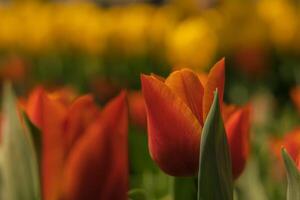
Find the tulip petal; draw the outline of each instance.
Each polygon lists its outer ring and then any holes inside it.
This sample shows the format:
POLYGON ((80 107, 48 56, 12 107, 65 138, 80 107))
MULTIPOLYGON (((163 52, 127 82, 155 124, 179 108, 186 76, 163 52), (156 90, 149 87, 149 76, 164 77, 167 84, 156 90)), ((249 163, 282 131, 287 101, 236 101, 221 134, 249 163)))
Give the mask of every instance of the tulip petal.
POLYGON ((151 156, 155 162, 159 165, 162 170, 171 175, 176 176, 180 176, 195 175, 198 170, 199 150, 201 127, 200 123, 192 112, 184 102, 176 95, 172 91, 169 87, 155 77, 143 75, 141 77, 143 94, 145 99, 147 111, 149 147, 151 156))
POLYGON ((205 86, 207 82, 208 78, 208 75, 205 73, 197 73, 197 75, 202 85, 205 86))
POLYGON ((92 120, 97 118, 96 117, 99 113, 99 111, 91 95, 86 95, 80 97, 73 102, 68 111, 67 118, 66 116, 65 132, 64 137, 65 137, 64 141, 66 142, 66 147, 67 151, 69 151, 77 140, 80 138, 84 131, 86 127, 94 121, 92 120))
POLYGON ((203 124, 203 117, 202 104, 203 106, 202 100, 204 92, 204 89, 197 75, 192 71, 188 69, 181 69, 183 70, 176 71, 171 74, 170 75, 166 80, 165 83, 171 90, 183 100, 197 118, 199 121, 202 126, 203 124))
POLYGON ((86 132, 75 145, 66 163, 64 171, 64 200, 74 200, 91 199, 106 200, 110 199, 127 200, 128 180, 127 134, 127 111, 125 99, 125 93, 122 94, 110 102, 104 109, 100 118, 90 126, 86 132))
POLYGON ((232 114, 236 112, 239 108, 238 106, 230 104, 229 105, 224 103, 223 102, 222 111, 222 115, 224 123, 226 123, 228 119, 232 116, 232 114))
POLYGON ((213 67, 210 71, 210 72, 208 76, 207 82, 204 88, 203 108, 203 119, 205 120, 209 111, 213 100, 214 92, 216 89, 217 87, 219 95, 220 105, 222 105, 223 99, 224 88, 225 80, 225 67, 224 69, 225 63, 225 59, 223 58, 213 66, 213 67))
POLYGON ((42 87, 38 87, 32 91, 25 106, 26 108, 26 112, 31 121, 36 127, 41 128, 43 119, 43 112, 41 112, 41 108, 43 107, 43 99, 46 94, 43 88, 42 87))
POLYGON ((74 89, 69 87, 64 87, 60 88, 48 93, 49 98, 53 99, 54 100, 58 101, 66 106, 70 105, 72 102, 76 97, 76 93, 74 89))
POLYGON ((163 82, 165 82, 165 78, 156 74, 152 73, 150 75, 163 82))
POLYGON ((64 125, 66 114, 66 110, 62 109, 64 108, 59 102, 55 101, 45 98, 43 120, 42 133, 43 131, 42 142, 42 169, 43 179, 44 199, 56 199, 60 194, 60 185, 62 176, 62 172, 64 159, 64 144, 63 139, 64 129, 64 125))
POLYGON ((249 145, 250 136, 249 131, 250 133, 250 108, 251 107, 247 106, 246 107, 238 110, 229 118, 225 125, 226 127, 227 136, 230 147, 231 152, 232 164, 233 175, 234 179, 238 178, 245 166, 249 153, 250 143, 249 145))
POLYGON ((62 176, 62 172, 64 160, 64 142, 63 138, 64 132, 65 119, 67 112, 66 107, 60 102, 56 100, 49 98, 43 88, 39 87, 32 92, 27 103, 26 111, 30 119, 37 127, 41 129, 42 133, 42 159, 41 164, 43 192, 43 199, 50 200, 59 198, 60 192, 60 185, 62 176))

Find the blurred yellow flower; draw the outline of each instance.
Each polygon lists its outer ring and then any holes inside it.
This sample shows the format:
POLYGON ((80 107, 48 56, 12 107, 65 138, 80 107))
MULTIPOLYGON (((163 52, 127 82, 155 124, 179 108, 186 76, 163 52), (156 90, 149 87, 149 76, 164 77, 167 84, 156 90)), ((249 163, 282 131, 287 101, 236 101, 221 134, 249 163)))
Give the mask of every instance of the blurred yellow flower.
POLYGON ((297 12, 292 4, 287 1, 281 0, 275 0, 273 1, 266 0, 258 2, 257 7, 258 13, 261 18, 267 25, 270 37, 272 41, 276 45, 280 48, 285 47, 288 45, 291 45, 295 36, 297 27, 297 12))
POLYGON ((74 48, 80 49, 89 53, 98 53, 103 51, 105 47, 105 43, 107 38, 108 30, 105 26, 106 22, 101 9, 92 4, 82 3, 72 4, 62 7, 56 6, 54 11, 54 13, 56 9, 58 11, 54 20, 54 29, 58 42, 74 48))
POLYGON ((190 67, 196 70, 201 70, 206 67, 207 67, 214 57, 217 49, 218 40, 216 34, 210 26, 206 22, 203 18, 199 17, 195 18, 192 18, 182 22, 175 29, 168 37, 167 49, 167 53, 168 59, 173 66, 176 66, 176 68, 186 67, 190 67))
POLYGON ((90 2, 56 3, 41 3, 29 1, 0 5, 0 50, 18 50, 37 53, 51 51, 75 50, 88 55, 134 58, 141 56, 156 56, 169 62, 169 65, 179 67, 183 66, 201 70, 210 64, 216 53, 232 52, 244 46, 259 46, 283 48, 291 48, 299 49, 300 38, 298 17, 299 9, 290 2, 282 0, 250 2, 243 2, 239 3, 233 0, 226 1, 212 9, 203 9, 200 4, 213 1, 205 0, 198 2, 191 0, 185 3, 174 0, 173 3, 162 6, 152 6, 148 4, 135 4, 124 6, 115 6, 104 8, 90 2), (186 13, 187 9, 177 7, 182 4, 188 7, 192 5, 194 12, 186 13))
POLYGON ((115 47, 120 51, 126 55, 131 55, 131 54, 135 55, 144 54, 147 50, 147 41, 148 43, 147 33, 149 24, 151 24, 151 16, 154 11, 152 7, 144 5, 137 5, 133 6, 129 6, 125 9, 120 7, 112 8, 113 9, 110 16, 113 20, 112 25, 111 41, 114 49, 115 47))

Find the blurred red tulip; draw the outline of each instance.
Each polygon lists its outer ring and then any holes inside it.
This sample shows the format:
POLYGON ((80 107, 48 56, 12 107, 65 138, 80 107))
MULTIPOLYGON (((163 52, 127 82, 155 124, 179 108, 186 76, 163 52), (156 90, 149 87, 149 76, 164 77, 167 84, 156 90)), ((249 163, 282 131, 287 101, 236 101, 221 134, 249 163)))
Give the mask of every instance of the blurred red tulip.
POLYGON ((231 110, 231 114, 229 114, 228 118, 223 118, 225 123, 225 127, 227 135, 228 141, 230 147, 233 170, 233 175, 234 179, 238 178, 244 169, 248 156, 249 156, 250 146, 249 139, 250 141, 250 126, 251 106, 246 106, 241 108, 236 108, 235 110, 231 110))
POLYGON ((263 47, 259 46, 253 46, 249 45, 251 46, 244 46, 240 47, 238 51, 234 54, 235 64, 234 66, 239 69, 246 75, 252 78, 256 78, 261 77, 267 73, 269 68, 267 59, 268 57, 267 52, 263 47))
MULTIPOLYGON (((167 174, 175 176, 192 176, 197 174, 198 168, 200 138, 203 125, 213 100, 213 92, 217 87, 219 92, 221 106, 223 103, 224 77, 224 59, 221 59, 211 70, 207 78, 199 75, 188 69, 183 69, 172 73, 165 81, 154 76, 141 75, 142 89, 145 100, 147 111, 148 129, 149 147, 152 158, 167 174)), ((239 176, 243 169, 248 155, 249 147, 249 108, 238 109, 238 108, 231 109, 223 107, 227 122, 226 127, 229 143, 231 145, 231 155, 233 164, 233 172, 235 179, 239 176)))
POLYGON ((27 72, 27 68, 28 68, 25 62, 21 57, 17 56, 13 55, 15 56, 9 56, 5 62, 3 63, 1 63, 0 70, 0 76, 2 80, 9 80, 15 82, 19 82, 24 80, 26 76, 27 72))
POLYGON ((282 148, 285 148, 288 153, 295 162, 297 164, 299 171, 300 169, 300 127, 297 127, 292 130, 286 133, 283 138, 279 139, 272 139, 270 143, 270 149, 274 159, 275 159, 276 163, 273 168, 273 177, 278 179, 281 180, 284 176, 285 172, 284 167, 284 162, 282 158, 281 151, 282 148))
POLYGON ((135 91, 137 92, 130 92, 128 95, 129 113, 132 123, 140 127, 144 128, 148 127, 147 126, 146 107, 144 98, 141 92, 135 91))
POLYGON ((287 151, 290 155, 296 162, 297 159, 299 155, 300 157, 300 127, 297 127, 291 131, 285 134, 285 135, 282 139, 278 140, 273 140, 271 143, 271 147, 274 154, 279 158, 281 157, 281 153, 280 155, 281 149, 282 147, 286 148, 287 151))
POLYGON ((116 86, 118 85, 112 81, 110 81, 100 77, 94 77, 96 78, 92 78, 89 82, 89 87, 94 95, 98 99, 102 102, 105 102, 114 96, 120 91, 120 87, 116 86))
POLYGON ((71 104, 77 96, 78 95, 76 90, 73 89, 75 88, 67 87, 62 87, 58 88, 55 88, 51 90, 52 91, 47 93, 50 98, 53 99, 60 101, 63 104, 67 106, 71 104))
POLYGON ((26 111, 30 119, 42 131, 42 149, 41 168, 43 191, 43 199, 50 200, 64 199, 65 200, 88 199, 127 199, 128 175, 127 142, 127 113, 125 93, 124 92, 107 104, 101 113, 90 95, 81 96, 68 105, 59 100, 64 98, 47 94, 41 87, 33 91, 30 96, 26 105, 26 111))

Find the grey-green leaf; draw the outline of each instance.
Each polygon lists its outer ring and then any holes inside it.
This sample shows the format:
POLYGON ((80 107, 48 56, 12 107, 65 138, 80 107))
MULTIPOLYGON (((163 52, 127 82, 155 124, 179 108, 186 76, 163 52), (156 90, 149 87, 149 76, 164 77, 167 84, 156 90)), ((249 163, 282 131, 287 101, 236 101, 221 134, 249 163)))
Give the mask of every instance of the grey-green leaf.
POLYGON ((286 168, 288 184, 287 191, 287 200, 300 200, 300 173, 297 168, 294 162, 285 149, 281 149, 283 150, 281 151, 284 162, 285 168, 286 168))
POLYGON ((227 139, 224 126, 220 112, 218 93, 217 90, 214 95, 214 99, 207 118, 203 128, 200 149, 199 169, 198 180, 198 200, 233 200, 233 183, 231 161, 227 139))
POLYGON ((39 175, 38 164, 31 136, 28 128, 17 109, 17 102, 10 84, 5 84, 3 98, 3 110, 2 133, 2 141, 0 149, 1 169, 1 181, 2 199, 13 200, 40 200, 40 190, 39 175))

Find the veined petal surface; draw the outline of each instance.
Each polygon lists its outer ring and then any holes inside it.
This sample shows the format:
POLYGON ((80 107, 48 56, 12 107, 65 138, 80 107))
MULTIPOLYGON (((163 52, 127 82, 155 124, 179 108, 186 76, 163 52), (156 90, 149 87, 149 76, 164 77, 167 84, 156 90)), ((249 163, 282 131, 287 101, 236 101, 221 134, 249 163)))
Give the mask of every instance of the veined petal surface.
POLYGON ((196 117, 185 103, 163 82, 152 76, 142 75, 141 79, 142 81, 142 89, 147 109, 148 131, 148 138, 150 153, 152 157, 164 172, 174 176, 183 176, 194 175, 198 172, 199 149, 201 129, 201 125, 196 117))
POLYGON ((181 69, 183 70, 176 71, 169 75, 170 76, 166 79, 165 84, 177 95, 183 100, 197 118, 202 126, 203 124, 203 119, 202 102, 204 91, 204 89, 197 75, 192 71, 188 69, 181 69))
POLYGON ((211 106, 213 99, 215 90, 218 89, 218 90, 220 105, 222 105, 223 99, 224 90, 225 78, 225 59, 223 58, 218 62, 214 65, 210 71, 206 84, 204 87, 204 91, 203 108, 203 114, 204 122, 206 118, 211 106))
POLYGON ((128 163, 127 140, 127 123, 128 125, 126 102, 125 93, 123 93, 110 102, 104 109, 97 121, 92 124, 74 147, 68 159, 65 167, 63 189, 64 200, 76 200, 91 199, 106 200, 110 199, 127 200, 128 180, 128 163))
POLYGON ((238 178, 239 176, 242 172, 244 168, 249 154, 250 144, 250 106, 245 106, 245 107, 238 110, 234 113, 232 115, 228 120, 225 125, 226 127, 227 136, 230 148, 232 161, 232 167, 233 175, 234 179, 238 178))

